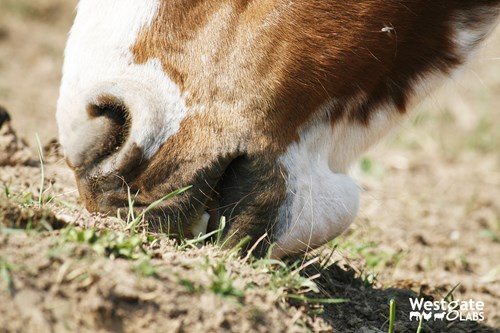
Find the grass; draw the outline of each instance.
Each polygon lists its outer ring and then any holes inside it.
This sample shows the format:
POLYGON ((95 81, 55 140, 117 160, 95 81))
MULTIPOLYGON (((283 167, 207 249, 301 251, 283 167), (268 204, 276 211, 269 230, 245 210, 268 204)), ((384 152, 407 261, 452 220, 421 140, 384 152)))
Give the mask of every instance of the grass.
POLYGON ((249 288, 253 288, 249 285, 244 285, 240 287, 236 286, 234 281, 238 279, 237 275, 238 273, 226 267, 226 263, 225 261, 212 258, 205 256, 202 263, 194 265, 193 269, 198 270, 202 270, 205 274, 206 281, 204 282, 197 278, 192 278, 185 276, 177 276, 178 283, 182 285, 186 290, 188 292, 193 294, 198 293, 210 292, 225 298, 235 299, 238 303, 242 303, 244 298, 247 293, 249 288))
MULTIPOLYGON (((134 271, 141 276, 157 278, 167 269, 164 265, 154 263, 153 254, 146 249, 159 240, 153 235, 148 235, 130 232, 130 230, 122 232, 107 230, 101 231, 93 229, 80 229, 73 227, 66 227, 61 234, 64 243, 77 243, 88 247, 97 255, 113 260, 119 258, 134 261, 134 271)), ((312 297, 308 295, 319 293, 319 289, 314 281, 319 275, 308 277, 301 273, 310 265, 318 263, 320 258, 316 257, 306 262, 298 261, 290 263, 264 258, 247 257, 244 261, 235 260, 253 271, 265 272, 268 277, 268 282, 265 288, 277 295, 277 300, 284 305, 290 300, 311 304, 337 304, 349 301, 345 299, 312 297)), ((241 267, 234 270, 226 264, 240 257, 244 242, 230 250, 220 250, 222 243, 219 238, 215 238, 214 242, 207 245, 215 250, 215 256, 208 254, 204 256, 202 261, 197 264, 190 264, 192 270, 204 272, 206 282, 202 282, 197 278, 192 279, 188 276, 177 276, 177 281, 190 293, 197 293, 210 292, 225 298, 234 299, 238 302, 242 302, 246 294, 252 289, 257 287, 253 282, 242 285, 236 285, 234 281, 238 281, 241 267)), ((203 236, 190 240, 186 240, 174 246, 174 251, 186 252, 191 249, 195 250, 200 244, 204 244, 210 236, 219 234, 224 225, 223 222, 221 228, 203 236)), ((54 252, 67 252, 63 249, 59 249, 54 252)))
POLYGON ((404 258, 406 254, 400 251, 386 251, 380 248, 381 244, 375 241, 360 239, 361 237, 358 233, 352 232, 344 238, 338 238, 330 242, 328 246, 340 250, 343 257, 352 260, 362 261, 363 265, 361 276, 365 286, 369 287, 375 284, 377 280, 377 275, 384 270, 386 271, 391 270, 394 272, 404 258))
MULTIPOLYGON (((3 181, 3 194, 7 202, 2 203, 1 207, 6 210, 7 215, 1 217, 10 216, 4 222, 8 224, 0 223, 0 227, 3 232, 11 227, 17 228, 24 231, 53 231, 55 227, 60 228, 63 222, 56 218, 53 206, 49 207, 47 206, 55 201, 55 197, 50 194, 51 190, 51 186, 45 187, 46 180, 45 175, 45 169, 43 152, 38 134, 36 136, 40 172, 39 187, 37 195, 34 190, 22 191, 16 194, 12 188, 11 181, 3 181), (12 214, 19 214, 17 218, 12 214)), ((65 205, 67 203, 61 202, 65 205)))
MULTIPOLYGON (((149 205, 136 216, 135 211, 136 210, 134 206, 135 200, 139 193, 137 193, 133 196, 131 195, 130 188, 127 188, 128 192, 128 210, 126 220, 125 222, 126 226, 126 230, 128 230, 132 233, 136 233, 138 227, 140 223, 144 221, 146 214, 156 208, 167 200, 184 192, 193 187, 191 186, 186 186, 186 187, 179 189, 167 194, 164 196, 153 202, 149 205)), ((120 214, 117 218, 121 219, 120 214)))
POLYGON ((393 297, 390 301, 390 309, 389 322, 388 333, 394 333, 394 325, 396 318, 396 302, 394 298, 393 297))
POLYGON ((423 333, 423 316, 421 316, 419 322, 419 327, 418 325, 416 333, 423 333))
MULTIPOLYGON (((195 248, 204 244, 209 240, 211 240, 213 236, 216 236, 215 240, 210 244, 217 246, 223 246, 222 237, 223 231, 226 225, 226 220, 224 216, 222 216, 219 224, 219 228, 203 235, 199 235, 192 239, 185 239, 179 244, 178 249, 183 250, 190 248, 195 248)), ((249 240, 248 238, 245 238, 229 252, 239 251, 249 240)))
POLYGON ((41 175, 38 203, 39 206, 42 206, 44 202, 44 193, 45 173, 44 160, 42 148, 39 136, 40 135, 36 134, 37 148, 40 165, 40 169, 41 175))
POLYGON ((137 234, 130 234, 110 230, 98 231, 94 229, 80 229, 73 227, 67 227, 63 232, 63 239, 66 241, 79 243, 88 245, 93 251, 99 255, 108 257, 111 259, 119 258, 132 259, 137 259, 142 258, 146 253, 143 246, 143 240, 141 236, 137 234))
POLYGON ((496 217, 496 222, 495 220, 494 225, 486 227, 481 230, 481 236, 486 239, 488 239, 493 242, 496 243, 500 243, 500 215, 496 217))
POLYGON ((212 276, 210 285, 209 290, 216 294, 220 295, 223 297, 229 297, 244 298, 245 294, 244 290, 237 288, 233 283, 233 273, 227 269, 224 263, 219 261, 214 263, 213 262, 209 265, 211 276, 212 276))
POLYGON ((33 193, 34 192, 30 190, 23 192, 15 193, 12 189, 10 184, 6 183, 3 183, 3 194, 5 198, 12 201, 21 206, 26 207, 34 206, 41 207, 53 201, 54 197, 47 193, 47 189, 43 195, 46 198, 41 200, 40 191, 39 191, 38 195, 33 193))
POLYGON ((22 194, 16 194, 12 191, 11 186, 10 184, 4 183, 3 186, 3 193, 6 199, 11 200, 23 206, 34 205, 37 201, 34 197, 33 193, 30 191, 27 192, 22 194))
MULTIPOLYGON (((396 312, 396 300, 392 297, 389 302, 389 312, 388 333, 393 333, 395 332, 396 312)), ((423 316, 420 316, 419 323, 416 333, 423 333, 423 316)))
POLYGON ((158 277, 158 272, 159 270, 157 266, 152 261, 151 257, 147 255, 143 255, 142 257, 138 259, 135 265, 135 272, 140 275, 142 276, 149 277, 158 277))
MULTIPOLYGON (((228 251, 220 251, 217 247, 224 244, 221 237, 226 221, 222 219, 220 228, 206 235, 178 243, 173 247, 173 251, 185 252, 194 251, 213 237, 213 242, 208 246, 217 248, 204 256, 196 264, 190 263, 185 264, 191 272, 205 272, 204 280, 185 274, 172 273, 167 276, 175 276, 177 282, 190 294, 210 293, 243 306, 247 297, 256 289, 265 289, 276 295, 277 302, 286 309, 290 304, 316 304, 320 306, 327 306, 348 302, 349 300, 338 298, 319 298, 319 289, 315 279, 320 275, 308 276, 302 274, 308 266, 315 264, 325 268, 334 251, 341 249, 346 252, 364 259, 371 270, 387 269, 397 263, 399 254, 378 250, 379 244, 375 242, 365 242, 357 243, 349 239, 330 245, 333 247, 326 258, 314 257, 307 261, 285 262, 273 260, 268 257, 260 259, 249 257, 239 260, 242 246, 238 246, 228 251), (241 283, 239 277, 244 269, 266 273, 266 284, 241 283), (241 262, 242 266, 233 267, 233 262, 241 262)), ((69 226, 61 231, 60 236, 66 244, 75 243, 91 249, 94 254, 107 260, 124 259, 131 262, 133 272, 142 278, 164 279, 168 271, 168 263, 157 261, 151 250, 152 246, 160 241, 156 234, 149 234, 144 230, 139 230, 139 224, 130 225, 140 217, 142 222, 143 215, 139 214, 129 220, 122 231, 90 229, 81 229, 69 226)), ((393 332, 395 321, 395 302, 390 304, 389 332, 393 332)), ((11 268, 7 265, 0 265, 0 274, 6 282, 10 277, 11 268)), ((309 313, 313 316, 321 313, 322 308, 313 308, 309 313)), ((6 186, 4 192, 7 197, 13 196, 10 186, 6 186)), ((418 332, 422 332, 421 323, 418 332)))
POLYGON ((363 174, 368 175, 377 179, 379 179, 383 177, 386 172, 385 167, 372 158, 368 156, 363 156, 358 163, 359 167, 361 170, 363 174))
POLYGON ((39 161, 40 173, 40 183, 38 193, 37 195, 32 192, 34 191, 28 191, 24 193, 14 194, 11 188, 11 183, 3 183, 4 193, 5 197, 10 200, 13 200, 20 205, 25 206, 35 206, 42 207, 47 204, 51 203, 55 197, 49 194, 50 188, 51 187, 45 188, 46 177, 45 179, 45 167, 44 160, 43 151, 40 139, 38 134, 35 134, 36 141, 37 145, 37 152, 39 161))
MULTIPOLYGON (((139 226, 144 220, 146 214, 167 200, 188 190, 189 186, 168 194, 154 202, 138 214, 135 213, 134 201, 138 194, 132 195, 129 189, 129 210, 124 223, 124 231, 81 229, 69 226, 62 231, 62 237, 66 243, 76 243, 89 247, 95 254, 112 259, 121 258, 134 261, 134 270, 138 275, 150 277, 158 277, 163 268, 153 262, 152 254, 146 250, 159 239, 154 234, 150 234, 145 230, 139 232, 139 226)), ((343 299, 308 297, 309 293, 318 293, 318 288, 313 280, 319 276, 307 277, 300 273, 308 266, 319 261, 319 256, 305 263, 299 261, 289 264, 266 257, 261 259, 249 256, 243 258, 242 264, 254 270, 265 271, 269 276, 269 284, 267 288, 278 295, 278 298, 284 305, 289 299, 306 303, 329 304, 336 304, 348 301, 343 299)), ((216 250, 220 256, 213 257, 206 255, 203 263, 194 268, 206 272, 209 282, 204 284, 185 276, 178 276, 178 281, 189 293, 211 292, 225 298, 229 297, 241 301, 250 289, 256 287, 252 284, 237 287, 234 283, 238 273, 228 268, 226 263, 237 258, 241 258, 241 250, 250 239, 245 237, 233 248, 225 251, 216 250)), ((175 243, 174 250, 183 252, 198 248, 209 241, 209 246, 221 249, 225 244, 222 237, 226 222, 223 216, 218 229, 192 239, 185 239, 175 243)))
POLYGON ((18 269, 18 266, 9 262, 1 257, 0 258, 0 277, 3 281, 5 290, 7 290, 8 293, 12 295, 14 292, 14 285, 11 276, 11 272, 18 269))

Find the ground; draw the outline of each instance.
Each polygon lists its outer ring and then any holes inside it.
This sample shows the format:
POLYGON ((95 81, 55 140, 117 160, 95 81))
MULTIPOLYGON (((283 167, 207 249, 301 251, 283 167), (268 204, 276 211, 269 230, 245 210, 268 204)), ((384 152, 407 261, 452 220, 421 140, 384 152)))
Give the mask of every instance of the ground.
POLYGON ((366 155, 352 171, 363 190, 359 218, 346 234, 304 259, 282 263, 265 259, 241 258, 237 249, 222 252, 217 244, 201 247, 200 242, 178 244, 159 234, 148 234, 133 218, 90 215, 81 205, 72 175, 53 141, 58 136, 54 116, 61 70, 63 48, 76 0, 0 0, 0 105, 9 110, 13 121, 0 129, 0 229, 0 332, 373 332, 388 332, 390 298, 396 303, 395 332, 417 332, 418 321, 410 319, 410 301, 419 295, 429 300, 456 299, 484 302, 483 321, 423 321, 424 332, 500 332, 500 126, 500 30, 495 34, 470 68, 417 108, 412 117, 366 155), (35 133, 40 137, 43 159, 42 164, 35 133))

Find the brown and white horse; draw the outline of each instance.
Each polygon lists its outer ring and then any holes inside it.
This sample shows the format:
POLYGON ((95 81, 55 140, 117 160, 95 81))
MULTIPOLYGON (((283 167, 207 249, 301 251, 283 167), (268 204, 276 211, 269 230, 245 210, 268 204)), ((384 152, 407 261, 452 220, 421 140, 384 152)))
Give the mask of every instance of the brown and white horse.
POLYGON ((249 235, 254 242, 267 234, 259 249, 261 255, 273 242, 272 256, 279 257, 317 247, 339 235, 354 220, 358 207, 358 186, 346 173, 355 158, 405 117, 410 106, 465 63, 498 22, 500 0, 355 0, 81 0, 67 44, 57 115, 61 141, 70 167, 74 170, 82 199, 90 211, 113 212, 128 205, 128 191, 136 195, 135 208, 143 208, 172 191, 192 184, 191 190, 161 204, 147 215, 151 226, 177 228, 176 233, 191 236, 206 228, 213 231, 222 215, 228 219, 225 235, 231 245, 249 235))

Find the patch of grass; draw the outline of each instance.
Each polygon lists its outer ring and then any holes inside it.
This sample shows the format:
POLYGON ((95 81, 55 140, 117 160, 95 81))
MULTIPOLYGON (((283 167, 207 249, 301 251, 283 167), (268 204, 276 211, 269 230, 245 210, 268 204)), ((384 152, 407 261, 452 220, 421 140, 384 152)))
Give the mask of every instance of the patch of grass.
POLYGON ((18 266, 11 263, 1 257, 0 258, 0 277, 3 281, 4 285, 4 287, 11 296, 14 292, 14 287, 13 282, 11 276, 11 272, 17 270, 18 266))
POLYGON ((52 231, 55 229, 60 229, 66 226, 66 222, 57 218, 52 210, 36 205, 23 205, 11 200, 4 201, 0 200, 0 229, 4 232, 6 228, 7 230, 16 229, 24 231, 52 231))
POLYGON ((499 243, 500 243, 500 233, 490 229, 483 229, 481 232, 481 236, 485 238, 489 239, 494 242, 499 243))
POLYGON ((197 284, 190 280, 186 278, 184 278, 178 277, 178 280, 181 285, 186 288, 186 290, 190 293, 197 293, 202 291, 204 289, 198 284, 197 284))
POLYGON ((362 157, 359 163, 360 168, 363 173, 367 175, 373 176, 377 178, 379 178, 383 176, 385 172, 385 170, 384 166, 373 159, 367 156, 363 156, 365 157, 362 157))
POLYGON ((30 191, 23 193, 17 193, 17 194, 12 191, 10 184, 4 183, 3 186, 3 194, 5 198, 21 206, 25 207, 38 205, 38 198, 34 195, 32 191, 30 191))
POLYGON ((20 206, 25 207, 34 207, 43 208, 52 203, 56 203, 69 208, 73 208, 76 206, 70 203, 63 200, 58 199, 49 193, 50 187, 46 189, 41 200, 38 192, 38 194, 33 193, 33 191, 29 190, 25 192, 15 193, 11 188, 9 184, 3 183, 3 196, 8 200, 20 206))
POLYGON ((224 297, 235 297, 239 299, 244 297, 246 293, 242 290, 237 288, 233 285, 233 280, 231 272, 226 269, 225 265, 221 262, 216 262, 218 263, 210 265, 210 270, 212 275, 212 279, 211 284, 209 288, 213 293, 220 295, 224 297))
POLYGON ((45 169, 43 151, 40 139, 37 133, 35 136, 36 138, 38 155, 40 167, 40 183, 38 193, 34 195, 33 191, 29 191, 22 193, 14 194, 11 188, 11 184, 4 182, 3 185, 3 193, 8 200, 11 200, 20 205, 25 207, 34 206, 42 207, 47 204, 51 203, 55 197, 49 194, 51 187, 45 188, 46 179, 45 176, 45 169))
POLYGON ((289 300, 294 300, 309 304, 336 304, 350 302, 346 299, 314 297, 319 293, 319 289, 314 280, 320 277, 321 273, 309 276, 303 273, 307 267, 318 264, 321 260, 320 256, 316 256, 305 262, 303 261, 298 261, 286 263, 284 262, 267 258, 261 259, 255 259, 252 263, 253 268, 266 271, 270 276, 269 289, 277 294, 280 301, 285 302, 289 300))
POLYGON ((283 297, 292 294, 304 294, 308 292, 313 292, 317 293, 319 291, 317 285, 313 281, 316 276, 310 278, 302 276, 300 273, 306 266, 302 265, 300 261, 293 262, 288 264, 284 262, 267 258, 262 259, 255 259, 251 264, 252 267, 256 269, 263 270, 270 274, 270 289, 276 292, 283 292, 283 297))
MULTIPOLYGON (((183 239, 181 243, 177 246, 179 250, 185 250, 189 248, 195 248, 202 245, 206 242, 213 239, 210 243, 216 247, 220 247, 223 245, 222 241, 222 237, 223 231, 226 225, 225 218, 226 217, 222 216, 220 221, 219 228, 203 235, 200 235, 192 239, 183 239), (215 240, 212 236, 216 236, 215 240)), ((241 246, 237 246, 229 251, 229 253, 239 251, 244 244, 241 244, 241 246)), ((245 240, 247 242, 250 240, 246 237, 245 240)))
POLYGON ((319 293, 319 289, 313 280, 319 276, 307 277, 300 273, 309 265, 317 262, 319 258, 315 258, 311 261, 304 263, 299 261, 287 264, 281 261, 274 260, 267 258, 252 258, 247 262, 242 262, 242 265, 248 265, 251 270, 260 272, 267 275, 268 279, 266 279, 264 284, 253 281, 242 284, 235 283, 241 273, 238 268, 235 272, 227 265, 228 259, 228 254, 224 251, 222 257, 218 257, 206 256, 204 262, 193 268, 206 272, 205 278, 207 282, 204 282, 184 276, 177 276, 178 281, 190 293, 194 293, 211 292, 225 298, 229 298, 237 301, 241 303, 250 290, 257 288, 267 290, 275 295, 278 302, 285 308, 289 305, 288 301, 292 300, 310 304, 337 304, 350 301, 345 299, 312 297, 310 295, 319 293))
POLYGON ((143 276, 150 277, 158 277, 158 267, 152 263, 151 258, 151 257, 147 255, 143 255, 140 259, 138 259, 136 264, 135 267, 135 272, 143 276))
POLYGON ((225 298, 229 298, 241 303, 250 290, 259 289, 266 290, 274 295, 281 306, 287 308, 290 300, 311 304, 336 304, 350 301, 345 299, 315 297, 319 292, 319 288, 313 280, 317 278, 319 274, 309 277, 302 273, 305 268, 320 261, 317 257, 305 263, 300 261, 288 263, 268 258, 259 258, 249 257, 244 261, 234 256, 242 254, 235 248, 231 251, 219 251, 220 256, 206 255, 203 262, 194 265, 192 269, 205 272, 204 281, 184 275, 173 274, 188 293, 197 293, 210 292, 225 298), (245 266, 252 271, 265 275, 265 279, 258 282, 254 280, 240 281, 241 269, 245 269, 245 266), (235 270, 228 263, 232 260, 240 260, 240 264, 235 266, 235 270))
POLYGON ((351 301, 347 299, 333 298, 318 298, 308 297, 304 295, 290 294, 286 295, 287 300, 288 299, 292 299, 301 301, 306 303, 325 304, 339 304, 349 302, 351 301))
POLYGON ((500 216, 497 216, 495 225, 491 227, 485 228, 481 230, 481 237, 488 239, 496 243, 500 243, 500 216))
POLYGON ((344 236, 333 240, 327 244, 327 247, 341 252, 341 257, 348 261, 359 262, 357 276, 363 284, 365 288, 370 288, 376 285, 378 281, 378 276, 381 272, 388 273, 394 274, 399 265, 406 255, 406 253, 400 250, 399 251, 390 249, 388 250, 382 249, 380 243, 367 239, 363 236, 364 232, 356 231, 352 231, 344 236))
POLYGON ((205 264, 201 264, 193 268, 196 270, 203 270, 206 274, 207 282, 202 282, 197 279, 195 280, 185 276, 176 275, 179 283, 190 293, 201 293, 209 291, 224 298, 231 298, 235 299, 240 303, 245 296, 246 288, 238 288, 234 285, 235 273, 227 269, 226 264, 218 259, 216 259, 205 256, 205 264))
POLYGON ((5 196, 5 198, 10 199, 11 199, 13 195, 11 189, 11 184, 9 183, 3 183, 3 192, 5 196))
MULTIPOLYGON (((127 215, 125 220, 122 219, 120 215, 120 211, 118 211, 118 218, 124 221, 126 226, 126 230, 128 230, 132 233, 137 233, 137 229, 140 223, 144 221, 147 213, 156 208, 161 204, 167 200, 184 192, 193 187, 191 186, 186 186, 186 187, 179 189, 169 193, 157 200, 152 203, 138 214, 136 216, 136 210, 134 206, 135 204, 135 200, 139 193, 136 193, 133 197, 131 193, 130 188, 127 188, 128 192, 128 208, 127 215)), ((166 231, 169 232, 169 230, 166 231)))
POLYGON ((94 229, 78 229, 74 227, 68 227, 63 232, 63 236, 66 241, 75 242, 88 245, 93 251, 99 255, 106 256, 112 259, 116 258, 135 259, 141 258, 146 252, 142 246, 143 240, 141 236, 137 234, 128 235, 127 233, 108 230, 98 232, 94 229))
POLYGON ((130 233, 110 230, 99 231, 95 229, 81 229, 70 226, 62 230, 61 236, 63 243, 51 249, 50 256, 57 256, 58 254, 68 252, 65 246, 68 242, 86 245, 95 253, 100 256, 106 257, 112 260, 119 258, 135 261, 134 266, 134 271, 141 276, 150 277, 158 277, 158 266, 152 262, 152 255, 146 251, 145 246, 153 246, 159 239, 152 235, 128 234, 130 233))
POLYGON ((405 254, 402 252, 388 252, 380 249, 380 245, 378 242, 368 241, 367 242, 358 240, 354 236, 344 240, 334 240, 331 245, 341 250, 350 256, 363 259, 364 262, 367 269, 374 272, 379 272, 383 269, 392 268, 396 268, 405 254))

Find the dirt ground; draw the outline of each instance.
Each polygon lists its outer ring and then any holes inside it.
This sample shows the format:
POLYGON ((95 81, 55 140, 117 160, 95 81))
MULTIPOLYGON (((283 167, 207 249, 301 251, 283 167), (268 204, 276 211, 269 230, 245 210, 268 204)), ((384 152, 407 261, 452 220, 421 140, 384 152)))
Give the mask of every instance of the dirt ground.
POLYGON ((500 30, 493 36, 470 69, 420 106, 409 120, 362 158, 352 172, 363 190, 359 217, 347 233, 318 251, 319 256, 284 265, 263 260, 243 259, 234 251, 225 252, 211 246, 200 247, 173 243, 163 235, 148 235, 143 229, 131 230, 121 219, 88 214, 81 205, 72 175, 52 140, 58 136, 54 116, 60 78, 64 43, 73 16, 74 0, 0 0, 0 105, 9 110, 13 122, 0 128, 0 332, 360 332, 388 332, 389 299, 395 298, 396 307, 395 332, 417 332, 418 321, 410 321, 410 299, 424 297, 429 300, 455 299, 484 302, 484 321, 432 320, 423 322, 424 332, 500 332, 500 102, 500 30), (38 157, 35 132, 44 146, 44 164, 38 157), (349 302, 337 303, 331 299, 345 299, 349 302), (11 124, 18 137, 8 129, 11 124))

